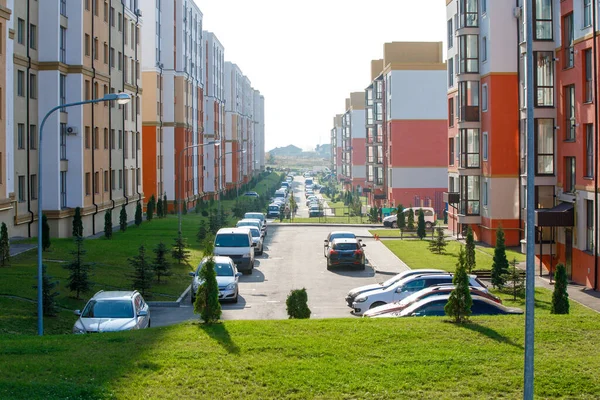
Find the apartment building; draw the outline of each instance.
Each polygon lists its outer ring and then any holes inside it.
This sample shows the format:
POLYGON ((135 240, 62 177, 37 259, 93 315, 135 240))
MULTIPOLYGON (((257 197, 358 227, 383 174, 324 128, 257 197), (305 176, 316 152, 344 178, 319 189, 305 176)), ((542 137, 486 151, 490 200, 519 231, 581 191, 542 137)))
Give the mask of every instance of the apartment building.
POLYGON ((257 173, 264 170, 265 166, 265 101, 259 90, 254 90, 254 102, 253 100, 254 110, 253 114, 254 118, 254 137, 252 143, 252 157, 253 173, 257 173))
POLYGON ((225 160, 226 146, 220 144, 225 138, 225 72, 224 47, 213 32, 203 31, 203 42, 205 58, 205 108, 204 131, 204 143, 214 141, 218 143, 203 146, 204 154, 204 191, 213 195, 220 193, 225 189, 225 160))
POLYGON ((242 183, 247 183, 251 177, 252 173, 251 166, 251 161, 253 157, 254 120, 254 103, 254 90, 252 87, 250 79, 245 76, 243 83, 243 89, 242 130, 242 136, 241 140, 242 152, 238 153, 241 155, 240 162, 242 178, 242 183))
POLYGON ((345 112, 342 118, 342 133, 341 148, 342 154, 341 179, 346 189, 361 192, 365 185, 366 179, 365 156, 366 147, 365 130, 365 97, 363 92, 352 92, 345 102, 345 112))
POLYGON ((343 115, 339 114, 333 118, 333 127, 330 134, 331 152, 331 168, 332 174, 338 181, 341 177, 342 157, 342 121, 343 115))
POLYGON ((386 204, 387 195, 387 191, 384 186, 385 172, 387 168, 385 164, 386 159, 384 151, 384 125, 383 121, 384 83, 383 77, 384 59, 371 60, 371 84, 365 89, 366 123, 366 156, 367 180, 366 188, 362 190, 367 196, 369 204, 376 207, 381 207, 386 204))
POLYGON ((243 180, 242 161, 244 154, 246 150, 243 146, 243 128, 245 128, 245 123, 243 115, 244 97, 244 85, 245 77, 240 69, 236 64, 229 62, 225 62, 224 66, 225 86, 225 138, 224 142, 225 150, 225 163, 226 187, 230 190, 240 186, 243 180))
POLYGON ((143 15, 156 23, 144 26, 143 35, 146 39, 142 47, 143 51, 142 76, 149 89, 145 95, 146 104, 143 110, 143 146, 146 157, 144 161, 144 190, 147 196, 167 196, 171 209, 173 200, 185 200, 185 208, 193 207, 198 199, 204 196, 204 171, 205 162, 202 149, 204 125, 204 42, 202 26, 203 14, 193 1, 177 0, 173 3, 158 0, 141 4, 143 15))
POLYGON ((13 81, 11 78, 13 74, 13 68, 12 51, 13 41, 9 40, 9 29, 12 29, 10 23, 12 16, 13 0, 0 0, 0 222, 4 222, 9 226, 13 226, 14 180, 12 174, 13 138, 12 134, 13 126, 13 119, 8 117, 13 115, 13 111, 11 98, 13 90, 13 81))

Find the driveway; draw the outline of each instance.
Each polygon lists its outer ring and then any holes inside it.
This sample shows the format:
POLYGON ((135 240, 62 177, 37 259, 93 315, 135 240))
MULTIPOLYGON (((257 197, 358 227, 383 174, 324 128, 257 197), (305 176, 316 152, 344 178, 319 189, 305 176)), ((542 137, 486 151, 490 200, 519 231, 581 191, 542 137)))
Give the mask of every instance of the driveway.
MULTIPOLYGON (((368 264, 364 271, 343 268, 326 271, 326 260, 323 255, 323 240, 331 230, 350 230, 361 236, 368 236, 367 228, 355 227, 300 226, 270 226, 266 240, 264 254, 256 259, 256 266, 252 275, 245 275, 240 278, 240 298, 237 304, 222 303, 222 318, 227 320, 236 319, 287 319, 285 300, 292 289, 307 288, 311 318, 327 318, 354 317, 344 299, 349 289, 362 285, 384 281, 390 276, 408 268, 380 242, 370 239, 362 240, 367 244, 365 248, 368 264), (381 272, 376 273, 374 268, 381 272)), ((155 307, 151 310, 153 326, 167 325, 196 318, 188 296, 179 308, 155 307)))

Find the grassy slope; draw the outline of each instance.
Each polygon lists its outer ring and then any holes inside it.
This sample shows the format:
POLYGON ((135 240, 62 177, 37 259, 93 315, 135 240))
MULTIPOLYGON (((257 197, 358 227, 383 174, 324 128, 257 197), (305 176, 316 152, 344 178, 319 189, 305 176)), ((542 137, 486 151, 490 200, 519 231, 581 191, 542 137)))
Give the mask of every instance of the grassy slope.
MULTIPOLYGON (((131 399, 145 398, 235 398, 252 399, 307 398, 356 399, 423 398, 452 399, 461 397, 521 399, 524 322, 523 316, 499 317, 477 317, 469 324, 458 326, 445 322, 445 318, 418 318, 375 320, 354 318, 341 320, 232 321, 208 327, 195 323, 136 332, 82 336, 24 337, 0 337, 0 399, 108 398, 131 399)), ((598 315, 578 305, 572 305, 572 315, 552 316, 548 314, 549 291, 538 289, 536 333, 536 395, 541 398, 597 398, 600 388, 597 372, 600 367, 600 358, 590 345, 599 341, 598 315)))
MULTIPOLYGON (((460 245, 457 241, 449 241, 444 254, 434 254, 428 250, 429 241, 425 240, 383 240, 382 242, 397 256, 408 265, 411 269, 430 268, 438 268, 450 271, 454 271, 460 245)), ((493 248, 491 252, 485 251, 476 251, 476 265, 475 269, 491 269, 493 258, 493 248)), ((510 261, 516 256, 518 260, 523 258, 523 255, 511 250, 507 250, 507 256, 510 261)))

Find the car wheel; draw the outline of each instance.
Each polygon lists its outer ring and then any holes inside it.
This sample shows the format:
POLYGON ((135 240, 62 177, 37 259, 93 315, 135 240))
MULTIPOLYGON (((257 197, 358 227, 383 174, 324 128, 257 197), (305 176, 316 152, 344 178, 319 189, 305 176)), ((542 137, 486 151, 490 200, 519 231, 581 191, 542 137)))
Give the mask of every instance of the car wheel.
POLYGON ((430 222, 426 222, 425 225, 427 229, 431 229, 432 225, 432 223, 430 222))
POLYGON ((396 223, 395 221, 391 223, 391 228, 395 228, 394 229, 398 227, 397 222, 396 223))
POLYGON ((365 263, 363 263, 360 265, 360 269, 363 270, 365 270, 366 266, 365 267, 365 263))
POLYGON ((233 298, 232 303, 238 304, 236 303, 238 303, 239 291, 239 289, 236 293, 236 295, 234 299, 233 298))
POLYGON ((387 304, 384 302, 376 302, 372 304, 371 305, 369 309, 372 309, 376 307, 381 306, 387 304))
POLYGON ((251 268, 251 269, 247 271, 247 273, 248 275, 252 275, 254 267, 251 268))

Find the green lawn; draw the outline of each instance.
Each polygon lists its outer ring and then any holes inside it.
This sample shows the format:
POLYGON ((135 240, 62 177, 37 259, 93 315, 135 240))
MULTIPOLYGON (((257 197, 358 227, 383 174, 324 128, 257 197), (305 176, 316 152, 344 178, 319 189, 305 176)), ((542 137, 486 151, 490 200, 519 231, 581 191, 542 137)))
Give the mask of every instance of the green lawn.
MULTIPOLYGON (((458 326, 447 322, 447 318, 366 319, 360 318, 318 320, 230 321, 210 327, 191 322, 176 326, 133 332, 79 336, 0 336, 0 399, 63 399, 67 398, 120 399, 158 398, 237 399, 453 399, 459 398, 488 399, 522 399, 524 316, 501 317, 473 317, 471 323, 458 326)), ((535 393, 537 398, 562 398, 597 399, 600 388, 597 372, 600 368, 600 359, 592 345, 600 341, 599 319, 596 313, 572 303, 572 315, 550 316, 547 308, 551 293, 539 288, 536 324, 535 393)))
POLYGON ((329 223, 352 224, 368 224, 368 217, 349 217, 351 218, 340 216, 328 216, 326 217, 298 218, 295 217, 293 220, 285 219, 281 222, 288 223, 292 222, 295 223, 329 223))
MULTIPOLYGON (((44 263, 47 267, 47 273, 59 281, 57 302, 61 306, 71 310, 83 307, 91 295, 100 290, 132 289, 132 280, 130 276, 133 271, 127 259, 136 255, 141 244, 146 247, 147 255, 151 261, 154 256, 152 249, 161 241, 171 247, 177 234, 178 224, 177 215, 169 215, 165 218, 142 222, 140 227, 130 226, 125 233, 115 232, 112 239, 86 239, 84 245, 87 252, 84 260, 94 263, 91 279, 95 284, 91 292, 83 295, 81 300, 76 300, 66 287, 69 272, 63 266, 72 259, 71 252, 75 247, 72 239, 59 239, 53 238, 51 248, 43 254, 44 263)), ((192 211, 182 217, 182 232, 187 241, 190 258, 189 265, 179 264, 171 259, 172 275, 165 281, 154 285, 151 296, 145 296, 147 300, 176 300, 190 283, 188 272, 197 266, 202 256, 196 235, 200 221, 206 218, 192 211)), ((22 298, 33 300, 37 299, 36 279, 37 273, 37 252, 32 250, 12 258, 9 267, 0 267, 0 295, 18 296, 22 298)), ((18 331, 17 325, 21 325, 23 333, 31 330, 26 319, 19 316, 25 306, 10 299, 15 308, 14 320, 9 321, 12 314, 12 308, 0 307, 0 316, 10 327, 10 332, 18 331)), ((275 174, 270 174, 253 189, 263 196, 268 187, 276 183, 280 178, 275 174)), ((221 205, 229 213, 235 200, 222 200, 221 205)), ((52 319, 47 319, 48 329, 52 330, 52 319)), ((70 326, 74 320, 71 313, 68 319, 70 326)), ((234 224, 234 218, 230 217, 230 223, 234 224)), ((6 332, 4 328, 0 326, 0 332, 6 332)), ((216 201, 211 207, 217 207, 216 201)), ((60 319, 67 314, 61 314, 60 319)))
MULTIPOLYGON (((382 242, 398 257, 408 265, 411 269, 438 268, 452 272, 455 270, 460 244, 455 241, 448 241, 444 254, 438 254, 430 252, 428 246, 430 241, 426 240, 394 240, 383 240, 382 242)), ((485 251, 476 251, 476 265, 475 269, 491 269, 493 258, 493 248, 491 252, 485 251)), ((515 257, 520 256, 520 254, 512 250, 506 250, 507 256, 510 261, 515 257)))

